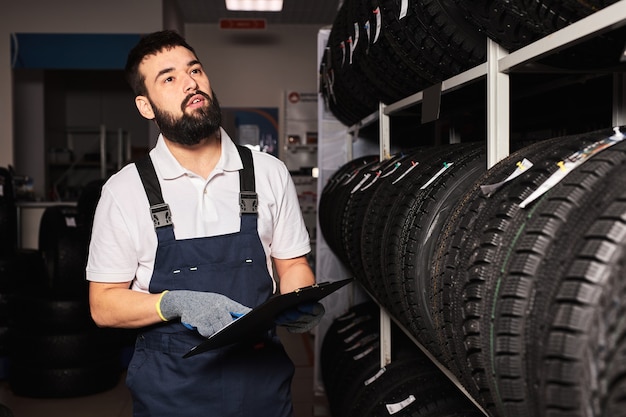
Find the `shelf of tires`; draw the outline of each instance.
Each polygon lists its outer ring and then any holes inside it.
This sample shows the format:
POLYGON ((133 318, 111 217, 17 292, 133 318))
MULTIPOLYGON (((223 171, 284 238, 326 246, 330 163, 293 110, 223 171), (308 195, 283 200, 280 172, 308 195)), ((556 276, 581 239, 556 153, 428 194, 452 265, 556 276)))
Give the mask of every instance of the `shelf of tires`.
POLYGON ((0 354, 2 361, 2 379, 6 379, 11 390, 18 396, 48 398, 81 396, 111 389, 118 383, 126 363, 124 358, 126 333, 115 330, 98 328, 91 319, 88 301, 88 289, 84 274, 92 217, 103 180, 93 181, 83 191, 76 205, 60 205, 46 208, 41 219, 38 250, 17 248, 17 232, 15 198, 11 171, 0 168, 0 300, 0 317, 2 329, 0 333, 0 354))
POLYGON ((320 355, 322 377, 333 416, 449 416, 453 415, 526 416, 619 416, 626 411, 626 146, 621 99, 616 101, 612 126, 575 135, 509 142, 509 89, 507 73, 530 61, 563 70, 592 64, 604 69, 618 63, 625 46, 626 1, 613 2, 537 1, 455 1, 346 0, 330 32, 320 68, 320 88, 328 109, 353 133, 373 120, 378 121, 380 154, 361 155, 343 164, 325 181, 319 202, 319 226, 324 240, 339 261, 375 301, 374 307, 358 304, 334 320, 325 336, 320 355), (487 80, 487 141, 407 147, 391 153, 389 115, 425 100, 431 84, 444 92, 459 88, 481 77, 487 80), (457 386, 453 395, 438 391, 440 375, 457 386), (589 42, 563 49, 583 37, 589 42), (444 396, 456 405, 451 408, 441 400, 444 396), (430 374, 434 363, 441 373, 430 374))

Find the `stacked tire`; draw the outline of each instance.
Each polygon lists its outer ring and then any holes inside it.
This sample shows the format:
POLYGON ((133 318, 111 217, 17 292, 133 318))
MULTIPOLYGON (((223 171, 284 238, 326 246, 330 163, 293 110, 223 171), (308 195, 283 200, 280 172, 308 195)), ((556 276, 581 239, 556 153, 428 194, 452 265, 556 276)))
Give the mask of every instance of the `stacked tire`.
POLYGON ((369 417, 385 415, 408 416, 414 417, 421 416, 453 416, 478 417, 483 413, 463 395, 403 333, 394 327, 394 341, 391 364, 381 368, 379 350, 378 305, 369 303, 365 303, 353 307, 334 321, 326 334, 322 345, 321 358, 322 374, 332 415, 346 417, 369 417))
POLYGON ((17 249, 17 212, 12 173, 10 169, 0 168, 0 376, 3 380, 8 375, 10 336, 10 307, 17 292, 40 285, 43 281, 45 271, 43 261, 37 250, 17 249))
MULTIPOLYGON (((44 269, 42 259, 37 251, 18 249, 17 240, 17 213, 12 170, 0 167, 0 379, 4 380, 8 377, 10 364, 10 345, 11 341, 10 320, 10 310, 16 294, 20 289, 37 284, 38 277, 42 277, 44 269)), ((0 417, 14 417, 12 411, 6 406, 0 403, 0 417)))
POLYGON ((445 232, 441 234, 437 260, 431 269, 432 285, 441 290, 433 302, 440 326, 439 340, 447 340, 448 357, 466 370, 463 377, 467 387, 493 415, 521 416, 542 415, 624 415, 623 357, 625 329, 617 318, 626 308, 624 269, 626 240, 620 232, 624 227, 625 210, 622 179, 626 171, 626 142, 621 141, 621 134, 608 130, 543 142, 516 153, 493 168, 479 184, 497 184, 514 171, 514 165, 526 158, 535 164, 513 181, 487 194, 476 184, 449 220, 445 232), (526 199, 565 169, 565 165, 589 156, 593 155, 547 192, 528 204, 526 199))
POLYGON ((82 197, 79 205, 60 205, 47 207, 41 219, 38 252, 44 266, 40 285, 31 286, 16 293, 10 305, 10 316, 9 329, 11 336, 8 383, 16 395, 28 397, 71 397, 92 394, 113 388, 119 381, 121 372, 119 332, 115 330, 98 328, 92 320, 89 309, 88 288, 84 274, 86 263, 93 210, 99 191, 94 196, 82 197))
MULTIPOLYGON (((618 0, 589 0, 584 2, 571 0, 480 0, 345 0, 335 17, 320 66, 320 89, 327 106, 339 121, 350 127, 377 110, 380 102, 390 104, 485 62, 487 37, 510 51, 514 51, 577 21, 618 0)), ((546 66, 574 69, 604 69, 619 66, 626 28, 620 28, 541 59, 539 63, 546 66)))
POLYGON ((114 330, 97 328, 90 318, 88 303, 85 298, 64 291, 54 292, 47 289, 40 289, 22 293, 16 297, 12 313, 11 334, 12 347, 11 351, 9 383, 12 390, 17 396, 48 398, 73 397, 97 393, 113 388, 119 381, 121 373, 119 349, 114 330))
POLYGON ((48 287, 55 290, 86 293, 86 283, 84 275, 88 250, 88 239, 87 230, 79 226, 79 213, 76 205, 59 205, 47 207, 42 216, 39 231, 39 249, 43 256, 47 267, 48 287))
POLYGON ((35 250, 23 249, 18 249, 9 254, 5 253, 0 256, 0 364, 0 374, 3 380, 8 376, 8 372, 10 360, 10 351, 12 335, 11 328, 11 310, 16 301, 16 297, 21 293, 38 288, 44 283, 45 271, 43 260, 39 252, 35 250))
POLYGON ((17 241, 16 232, 17 228, 15 198, 13 190, 13 186, 12 175, 8 169, 0 167, 0 365, 0 376, 5 377, 8 358, 7 346, 8 324, 8 306, 12 291, 13 276, 11 272, 17 241))
POLYGON ((17 246, 17 216, 15 198, 12 175, 8 169, 0 167, 0 255, 6 258, 13 253, 17 246))
MULTIPOLYGON (((413 169, 403 177, 405 185, 396 179, 381 183, 358 205, 363 221, 351 233, 360 237, 341 240, 343 254, 360 254, 360 258, 343 263, 388 312, 461 383, 467 392, 492 416, 624 416, 626 329, 622 319, 626 310, 626 187, 626 142, 620 129, 606 129, 585 134, 540 141, 524 147, 488 170, 478 168, 484 161, 482 150, 471 144, 421 149, 411 155, 413 169), (432 171, 443 159, 449 167, 435 178, 432 171)), ((320 205, 320 221, 337 216, 333 224, 350 224, 350 209, 320 205)), ((343 192, 357 194, 353 187, 343 192)), ((325 227, 319 226, 326 239, 325 227)), ((360 201, 353 194, 350 201, 360 201)))

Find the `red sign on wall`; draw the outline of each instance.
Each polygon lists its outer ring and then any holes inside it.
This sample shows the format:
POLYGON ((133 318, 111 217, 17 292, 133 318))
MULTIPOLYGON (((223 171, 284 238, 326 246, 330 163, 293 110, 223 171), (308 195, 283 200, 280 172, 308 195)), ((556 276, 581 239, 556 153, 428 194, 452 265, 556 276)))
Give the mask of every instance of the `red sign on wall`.
POLYGON ((221 29, 252 29, 257 30, 266 28, 266 19, 220 19, 219 24, 221 29))

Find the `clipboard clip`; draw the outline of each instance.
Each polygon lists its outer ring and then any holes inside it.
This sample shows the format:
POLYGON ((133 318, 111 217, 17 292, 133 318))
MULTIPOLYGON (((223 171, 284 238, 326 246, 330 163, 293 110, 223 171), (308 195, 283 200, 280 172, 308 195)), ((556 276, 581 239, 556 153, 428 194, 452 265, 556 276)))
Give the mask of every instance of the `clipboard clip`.
POLYGON ((318 283, 305 287, 299 288, 293 291, 293 292, 297 294, 298 293, 302 291, 307 289, 318 288, 319 286, 319 284, 318 283))

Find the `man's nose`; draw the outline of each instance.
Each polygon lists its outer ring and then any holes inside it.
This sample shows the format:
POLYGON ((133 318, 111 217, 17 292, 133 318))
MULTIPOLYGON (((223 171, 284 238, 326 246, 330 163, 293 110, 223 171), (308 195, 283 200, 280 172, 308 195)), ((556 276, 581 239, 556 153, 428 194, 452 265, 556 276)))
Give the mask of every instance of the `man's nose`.
POLYGON ((187 93, 198 90, 197 89, 198 85, 196 81, 193 77, 189 76, 186 81, 185 86, 185 93, 187 93))

